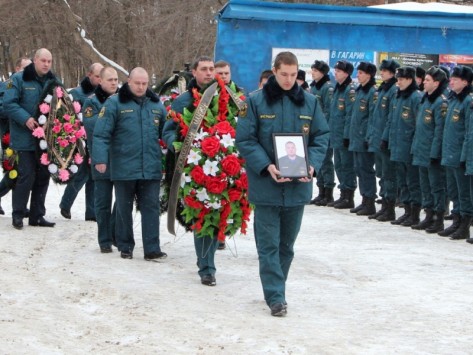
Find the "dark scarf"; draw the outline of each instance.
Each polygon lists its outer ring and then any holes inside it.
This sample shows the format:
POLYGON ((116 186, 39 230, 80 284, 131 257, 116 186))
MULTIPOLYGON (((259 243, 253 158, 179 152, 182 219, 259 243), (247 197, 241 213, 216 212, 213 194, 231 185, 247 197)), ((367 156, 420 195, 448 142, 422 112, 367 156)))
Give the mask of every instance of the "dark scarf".
POLYGON ((39 77, 34 67, 34 63, 30 64, 24 68, 22 76, 24 81, 29 81, 38 80, 44 82, 48 80, 55 79, 55 78, 52 72, 50 71, 44 76, 43 77, 39 77))
POLYGON ((417 91, 417 85, 414 79, 411 84, 404 90, 402 91, 398 89, 396 98, 406 98, 410 97, 413 92, 417 91))
POLYGON ((422 98, 421 103, 424 103, 426 99, 431 103, 434 103, 437 98, 441 95, 442 95, 446 88, 448 83, 446 82, 444 82, 439 85, 437 89, 435 89, 433 93, 429 95, 428 93, 425 93, 423 97, 422 98))
POLYGON ((348 85, 352 82, 352 79, 349 75, 342 84, 337 83, 335 87, 335 91, 344 91, 348 85))
POLYGON ((89 77, 85 77, 81 82, 80 85, 85 95, 89 96, 90 94, 94 92, 95 88, 90 81, 89 77))
POLYGON ((393 77, 387 81, 383 81, 379 87, 378 90, 378 92, 385 91, 387 92, 397 81, 398 80, 394 77, 393 77))
POLYGON ((371 77, 369 81, 363 86, 361 84, 357 87, 356 91, 362 90, 364 93, 368 93, 371 88, 376 84, 376 81, 374 77, 371 77))
MULTIPOLYGON (((127 82, 118 90, 119 98, 120 103, 125 103, 136 99, 136 97, 131 91, 127 82)), ((159 102, 159 98, 154 92, 149 89, 148 88, 144 96, 140 98, 139 102, 140 101, 146 97, 150 99, 151 101, 155 102, 159 102)))
POLYGON ((449 95, 449 99, 452 98, 456 97, 460 102, 464 102, 463 101, 472 91, 473 87, 469 84, 458 94, 457 94, 453 91, 451 91, 449 95))
POLYGON ((271 105, 282 99, 285 95, 297 106, 304 106, 305 100, 303 89, 299 87, 299 86, 296 82, 291 89, 286 91, 281 88, 277 82, 274 75, 269 78, 267 82, 263 87, 263 94, 269 105, 271 105))
POLYGON ((102 89, 101 85, 99 84, 95 90, 95 92, 94 90, 95 95, 99 101, 99 102, 103 104, 109 96, 112 96, 106 92, 102 89))
POLYGON ((328 75, 324 75, 318 82, 315 82, 315 80, 311 82, 310 86, 312 87, 316 86, 314 87, 318 90, 320 90, 326 82, 330 81, 330 77, 328 75))

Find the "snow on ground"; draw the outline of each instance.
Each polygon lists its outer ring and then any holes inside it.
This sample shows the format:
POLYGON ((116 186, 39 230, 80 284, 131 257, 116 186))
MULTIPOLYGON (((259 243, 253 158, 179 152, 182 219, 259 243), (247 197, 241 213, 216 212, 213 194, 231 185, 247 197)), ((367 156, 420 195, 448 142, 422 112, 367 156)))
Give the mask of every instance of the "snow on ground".
POLYGON ((133 260, 122 260, 116 250, 111 254, 100 254, 97 244, 95 223, 84 221, 84 199, 82 191, 72 211, 73 219, 69 221, 60 216, 58 205, 64 188, 51 183, 47 201, 47 217, 58 224, 53 229, 27 226, 20 232, 11 227, 11 194, 1 200, 7 215, 0 218, 0 353, 5 354, 128 354, 132 353, 211 354, 471 354, 473 339, 473 246, 461 241, 454 241, 405 228, 382 223, 331 208, 307 206, 302 228, 296 246, 296 254, 287 285, 288 316, 284 318, 272 318, 263 300, 252 228, 247 236, 240 236, 228 242, 227 249, 217 253, 217 286, 213 288, 201 285, 196 270, 192 236, 181 231, 176 238, 165 231, 166 216, 161 219, 161 243, 169 258, 158 263, 143 261, 138 213, 135 217, 136 247, 133 260))

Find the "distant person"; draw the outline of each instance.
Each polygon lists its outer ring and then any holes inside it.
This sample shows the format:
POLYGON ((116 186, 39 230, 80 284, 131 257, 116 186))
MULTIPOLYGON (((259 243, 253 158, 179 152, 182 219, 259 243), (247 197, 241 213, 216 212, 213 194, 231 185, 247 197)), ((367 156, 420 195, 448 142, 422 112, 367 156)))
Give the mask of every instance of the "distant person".
POLYGON ((354 194, 357 187, 356 175, 354 165, 354 153, 348 150, 349 144, 349 125, 356 94, 355 86, 352 81, 351 76, 354 70, 352 63, 343 60, 337 62, 334 67, 334 74, 336 83, 330 108, 330 119, 329 123, 330 129, 330 146, 334 151, 334 167, 339 181, 340 197, 336 200, 326 205, 332 207, 339 209, 346 209, 354 207, 354 194))
POLYGON ((281 157, 278 159, 279 169, 282 177, 303 177, 308 175, 306 160, 304 158, 296 154, 296 146, 294 142, 289 141, 285 143, 285 147, 286 155, 281 157))
POLYGON ((215 65, 215 74, 220 76, 221 77, 225 84, 230 84, 231 80, 231 73, 230 64, 225 61, 221 60, 216 62, 215 61, 214 67, 215 65))
POLYGON ((441 165, 446 166, 447 176, 447 186, 448 196, 452 199, 454 208, 452 211, 453 217, 453 224, 437 234, 441 236, 449 236, 453 240, 467 239, 471 235, 469 230, 473 215, 473 205, 470 196, 470 182, 471 176, 466 174, 466 154, 465 138, 467 143, 471 143, 469 139, 466 135, 470 123, 472 109, 473 75, 472 69, 468 66, 458 65, 452 71, 450 78, 450 84, 451 92, 449 98, 448 109, 445 122, 442 145, 442 158, 441 165))
POLYGON ((412 148, 413 156, 413 165, 419 166, 419 171, 422 200, 422 207, 426 213, 425 219, 417 224, 410 227, 419 230, 426 230, 427 233, 437 233, 442 231, 444 227, 445 198, 446 194, 445 189, 446 185, 445 168, 441 164, 443 131, 448 108, 448 98, 443 94, 448 85, 448 81, 444 72, 438 66, 433 66, 427 71, 424 81, 424 85, 425 93, 421 100, 417 116, 415 132, 412 148))
MULTIPOLYGON (((65 219, 71 219, 71 208, 79 192, 85 184, 86 187, 85 194, 86 209, 85 212, 85 221, 95 221, 96 219, 94 204, 94 182, 91 176, 91 168, 88 162, 89 160, 88 151, 84 159, 84 163, 79 165, 79 168, 73 179, 69 181, 67 185, 59 205, 61 214, 65 219)), ((93 94, 99 83, 100 79, 100 73, 103 68, 103 65, 99 63, 95 63, 90 66, 86 77, 83 79, 78 87, 71 90, 70 93, 75 101, 77 101, 83 106, 86 99, 93 94)))
POLYGON ((41 164, 38 158, 38 150, 37 140, 32 134, 33 130, 39 126, 37 119, 33 117, 36 113, 43 90, 52 81, 60 82, 51 71, 52 62, 53 58, 51 52, 44 48, 40 48, 34 55, 33 63, 26 66, 22 72, 15 73, 7 87, 4 99, 4 106, 6 114, 10 120, 10 146, 18 153, 18 176, 12 196, 12 224, 15 229, 22 229, 28 201, 31 193, 29 220, 29 226, 54 227, 55 223, 47 221, 44 217, 46 213, 45 200, 49 185, 50 175, 47 166, 41 164))
POLYGON ((306 73, 304 70, 300 69, 299 68, 297 76, 296 81, 301 88, 307 91, 309 91, 309 86, 307 82, 306 81, 306 73))
POLYGON ((415 69, 416 71, 415 80, 419 90, 422 92, 424 91, 424 81, 426 73, 425 69, 419 66, 418 65, 415 69))
MULTIPOLYGON (((7 86, 7 82, 1 82, 0 85, 0 139, 4 137, 4 135, 10 131, 9 126, 9 121, 8 117, 5 113, 3 105, 4 96, 7 86)), ((1 202, 1 197, 5 196, 11 189, 12 185, 8 183, 9 178, 7 174, 5 174, 4 177, 0 183, 0 200, 1 202)), ((27 65, 31 64, 31 59, 25 57, 21 57, 16 62, 15 69, 15 73, 22 71, 27 65)), ((5 213, 0 203, 0 215, 4 215, 5 213)), ((27 208, 26 214, 29 214, 29 210, 27 208)))
MULTIPOLYGON (((328 74, 330 69, 327 63, 316 59, 311 66, 311 75, 313 80, 310 85, 310 91, 318 100, 324 114, 326 121, 330 122, 330 107, 334 89, 328 74)), ((334 201, 333 194, 333 190, 335 186, 335 174, 333 160, 333 149, 329 147, 326 154, 321 170, 316 179, 319 192, 318 196, 309 202, 318 206, 324 206, 334 201)))
POLYGON ((99 114, 94 130, 93 141, 93 160, 97 171, 103 175, 109 168, 111 179, 114 183, 117 210, 115 234, 121 258, 126 259, 132 259, 135 245, 132 214, 135 196, 140 207, 142 236, 144 253, 144 260, 153 261, 167 257, 166 253, 162 252, 160 245, 159 232, 159 214, 160 210, 159 201, 160 181, 162 177, 162 154, 159 141, 167 113, 158 96, 148 88, 149 78, 147 71, 140 67, 136 67, 130 73, 127 82, 119 90, 118 94, 107 99, 99 114))
POLYGON ((375 159, 376 173, 380 180, 380 195, 382 198, 382 208, 376 213, 368 217, 383 222, 392 221, 396 219, 395 212, 395 203, 397 196, 397 191, 396 170, 395 163, 390 160, 390 153, 388 149, 381 149, 382 136, 392 107, 392 103, 397 93, 397 80, 395 76, 396 71, 401 65, 394 60, 382 60, 379 67, 380 75, 382 82, 377 90, 375 103, 372 116, 368 123, 366 138, 368 145, 368 152, 375 152, 375 159))
POLYGON ((392 109, 389 115, 383 134, 380 149, 390 151, 390 159, 395 165, 398 187, 400 193, 399 197, 404 206, 404 214, 395 220, 390 222, 391 224, 409 227, 419 223, 422 200, 420 187, 419 170, 417 166, 412 165, 412 158, 411 149, 415 131, 417 112, 418 112, 421 95, 415 81, 416 68, 410 66, 406 66, 396 69, 396 75, 398 88, 395 96, 392 102, 392 109))
POLYGON ((258 89, 264 88, 263 87, 266 83, 268 81, 269 77, 273 75, 273 73, 271 69, 268 69, 261 72, 259 82, 258 86, 258 89))

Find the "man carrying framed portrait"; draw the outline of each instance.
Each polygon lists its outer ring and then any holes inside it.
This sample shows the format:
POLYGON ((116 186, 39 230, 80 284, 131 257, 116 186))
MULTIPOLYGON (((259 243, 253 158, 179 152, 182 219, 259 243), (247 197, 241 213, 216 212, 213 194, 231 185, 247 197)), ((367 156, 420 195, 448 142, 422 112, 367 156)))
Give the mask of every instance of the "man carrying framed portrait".
POLYGON ((284 316, 287 312, 287 304, 285 294, 286 283, 291 263, 294 257, 294 244, 300 229, 305 205, 309 203, 312 195, 312 178, 321 168, 327 150, 329 129, 321 108, 316 98, 299 87, 296 82, 298 63, 296 56, 290 52, 281 52, 276 56, 273 69, 273 74, 262 89, 249 95, 247 112, 240 112, 237 128, 236 143, 240 153, 245 158, 249 187, 249 200, 255 207, 254 222, 255 238, 259 259, 259 272, 265 300, 271 311, 271 316, 284 316), (292 158, 296 170, 291 169, 288 161, 292 158))

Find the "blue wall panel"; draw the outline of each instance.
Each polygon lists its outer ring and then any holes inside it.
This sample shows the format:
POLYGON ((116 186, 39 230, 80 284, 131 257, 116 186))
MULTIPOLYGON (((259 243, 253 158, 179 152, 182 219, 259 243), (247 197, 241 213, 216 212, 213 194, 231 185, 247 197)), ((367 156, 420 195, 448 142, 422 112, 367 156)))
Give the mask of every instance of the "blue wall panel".
POLYGON ((363 51, 375 51, 436 54, 473 54, 473 15, 463 14, 425 13, 364 8, 325 6, 316 5, 271 3, 255 1, 233 0, 228 3, 219 14, 215 58, 229 61, 232 65, 232 78, 247 91, 256 89, 260 71, 270 68, 272 47, 287 48, 363 51), (442 31, 442 27, 447 27, 446 35, 442 31))

